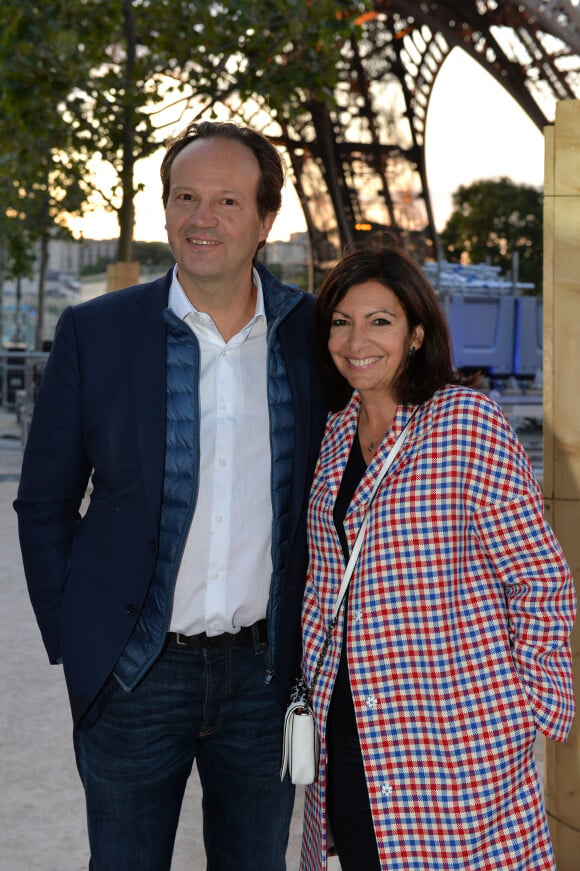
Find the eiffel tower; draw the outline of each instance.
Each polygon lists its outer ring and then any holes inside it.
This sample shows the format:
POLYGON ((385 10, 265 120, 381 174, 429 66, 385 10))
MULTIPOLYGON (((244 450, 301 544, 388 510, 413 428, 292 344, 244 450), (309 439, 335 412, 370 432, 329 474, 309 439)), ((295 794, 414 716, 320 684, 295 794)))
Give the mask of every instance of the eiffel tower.
POLYGON ((365 229, 384 226, 395 230, 418 256, 441 257, 427 180, 425 129, 430 97, 438 73, 451 51, 459 47, 482 66, 513 98, 540 130, 554 121, 557 101, 580 98, 580 9, 576 3, 524 0, 449 0, 445 2, 407 2, 403 0, 376 0, 371 10, 359 16, 357 36, 344 46, 336 91, 336 109, 310 99, 302 116, 291 124, 277 119, 281 132, 275 139, 288 150, 297 193, 304 210, 315 266, 323 268, 365 229))

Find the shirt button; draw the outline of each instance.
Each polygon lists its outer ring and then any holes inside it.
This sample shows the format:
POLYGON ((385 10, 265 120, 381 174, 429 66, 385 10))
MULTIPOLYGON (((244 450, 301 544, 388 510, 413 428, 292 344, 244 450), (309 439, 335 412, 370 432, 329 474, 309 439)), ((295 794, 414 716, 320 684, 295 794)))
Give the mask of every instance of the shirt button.
POLYGON ((375 695, 370 695, 366 697, 366 704, 369 709, 376 709, 378 705, 378 701, 375 695))

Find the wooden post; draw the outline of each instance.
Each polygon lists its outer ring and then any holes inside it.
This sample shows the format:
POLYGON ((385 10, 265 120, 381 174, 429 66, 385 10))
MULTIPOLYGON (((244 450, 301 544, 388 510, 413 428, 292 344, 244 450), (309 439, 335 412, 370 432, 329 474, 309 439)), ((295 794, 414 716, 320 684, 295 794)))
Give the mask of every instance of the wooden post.
POLYGON ((107 292, 109 292, 134 285, 139 282, 139 262, 118 262, 113 264, 109 264, 107 268, 107 292))
MULTIPOLYGON (((554 126, 545 129, 543 344, 543 485, 546 515, 564 550, 575 579, 577 592, 580 579, 580 100, 558 102, 554 126)), ((564 745, 546 740, 545 755, 545 798, 558 871, 580 871, 580 638, 578 620, 572 638, 575 675, 575 689, 578 711, 568 740, 564 745)))

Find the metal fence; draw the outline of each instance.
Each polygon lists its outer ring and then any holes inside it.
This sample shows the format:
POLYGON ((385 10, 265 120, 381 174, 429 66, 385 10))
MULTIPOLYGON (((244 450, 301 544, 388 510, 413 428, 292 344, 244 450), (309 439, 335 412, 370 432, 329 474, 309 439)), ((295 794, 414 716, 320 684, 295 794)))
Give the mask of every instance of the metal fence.
POLYGON ((7 411, 14 412, 22 426, 22 439, 26 440, 32 410, 45 365, 48 358, 48 352, 34 352, 18 347, 0 349, 0 407, 7 411))

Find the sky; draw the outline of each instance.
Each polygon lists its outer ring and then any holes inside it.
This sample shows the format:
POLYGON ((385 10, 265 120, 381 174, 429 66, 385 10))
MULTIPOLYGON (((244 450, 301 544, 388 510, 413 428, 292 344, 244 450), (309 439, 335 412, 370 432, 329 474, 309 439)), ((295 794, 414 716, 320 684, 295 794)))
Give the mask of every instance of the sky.
MULTIPOLYGON (((454 49, 437 76, 429 104, 425 137, 428 181, 432 199, 436 228, 442 230, 451 212, 451 195, 461 185, 469 185, 472 181, 506 176, 516 182, 542 187, 543 181, 544 142, 542 134, 513 100, 481 67, 460 49, 454 49)), ((146 183, 146 190, 136 196, 136 216, 135 239, 142 241, 166 240, 159 177, 162 152, 137 164, 136 180, 146 183)), ((291 233, 305 230, 305 222, 296 196, 289 181, 284 192, 282 209, 270 234, 270 239, 288 239, 291 233)), ((115 238, 118 234, 116 215, 100 210, 74 222, 75 231, 82 231, 85 238, 115 238)))

